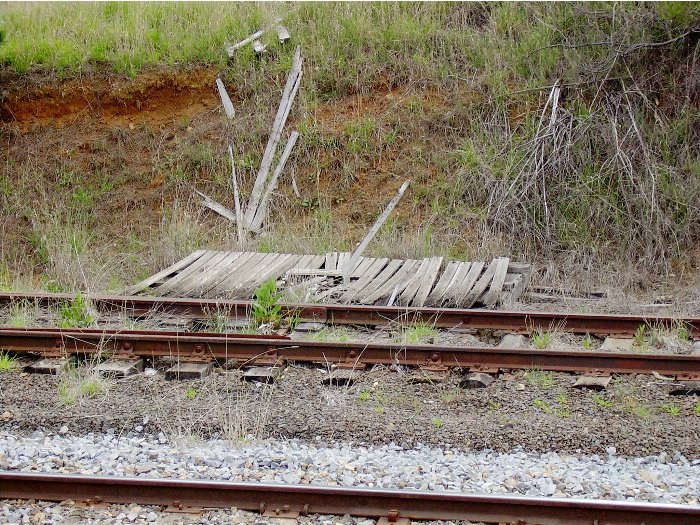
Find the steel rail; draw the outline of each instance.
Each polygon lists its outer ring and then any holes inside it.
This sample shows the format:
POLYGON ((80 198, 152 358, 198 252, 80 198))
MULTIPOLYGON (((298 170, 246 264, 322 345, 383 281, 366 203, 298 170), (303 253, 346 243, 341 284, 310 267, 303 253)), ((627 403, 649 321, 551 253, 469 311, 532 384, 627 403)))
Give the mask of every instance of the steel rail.
MULTIPOLYGON (((341 324, 382 325, 394 321, 405 323, 425 323, 438 328, 462 327, 480 329, 508 330, 514 332, 526 332, 555 329, 576 333, 633 335, 640 325, 673 329, 684 326, 693 338, 700 339, 700 318, 694 317, 680 318, 669 316, 652 316, 551 312, 538 312, 468 309, 399 307, 327 304, 290 304, 281 304, 283 314, 298 316, 301 320, 341 324)), ((103 311, 119 311, 132 316, 140 316, 155 312, 168 313, 187 318, 207 318, 213 314, 229 316, 233 318, 243 318, 248 317, 253 301, 107 295, 89 295, 96 309, 103 311)), ((60 294, 12 292, 0 292, 0 308, 16 301, 30 301, 42 306, 50 307, 75 297, 70 294, 60 294)))
POLYGON ((464 520, 493 523, 535 523, 545 525, 590 525, 594 523, 609 525, 637 525, 644 523, 657 525, 700 524, 700 506, 642 503, 615 501, 475 495, 456 493, 298 485, 282 485, 165 479, 46 474, 0 471, 0 499, 25 499, 55 501, 71 500, 75 501, 208 508, 236 508, 286 516, 290 512, 305 514, 349 514, 354 516, 404 518, 426 520, 464 520))
POLYGON ((440 366, 476 369, 531 369, 591 373, 657 373, 675 376, 679 379, 700 379, 700 355, 690 355, 616 353, 581 351, 561 351, 546 349, 516 349, 386 343, 303 341, 279 337, 184 332, 54 329, 16 329, 0 328, 0 350, 22 353, 41 353, 46 355, 95 354, 140 357, 168 356, 183 359, 233 360, 242 363, 263 363, 270 364, 287 361, 311 362, 342 365, 352 368, 365 364, 398 364, 414 366, 440 366))

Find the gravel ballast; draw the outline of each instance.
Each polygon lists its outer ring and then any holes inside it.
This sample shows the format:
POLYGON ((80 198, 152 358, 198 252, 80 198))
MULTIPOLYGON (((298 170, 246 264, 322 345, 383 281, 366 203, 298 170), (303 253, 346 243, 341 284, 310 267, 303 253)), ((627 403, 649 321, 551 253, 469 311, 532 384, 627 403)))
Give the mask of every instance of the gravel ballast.
POLYGON ((3 432, 0 436, 0 469, 94 475, 135 476, 296 484, 311 484, 465 492, 471 493, 590 498, 693 504, 697 504, 700 493, 700 459, 690 460, 678 453, 638 458, 619 457, 614 447, 609 447, 605 455, 536 454, 519 451, 498 453, 485 450, 476 453, 420 445, 407 449, 395 444, 376 446, 357 446, 345 443, 311 444, 296 440, 258 441, 236 445, 222 440, 191 444, 170 442, 166 436, 126 436, 89 434, 84 436, 55 435, 38 432, 26 437, 18 437, 3 432))

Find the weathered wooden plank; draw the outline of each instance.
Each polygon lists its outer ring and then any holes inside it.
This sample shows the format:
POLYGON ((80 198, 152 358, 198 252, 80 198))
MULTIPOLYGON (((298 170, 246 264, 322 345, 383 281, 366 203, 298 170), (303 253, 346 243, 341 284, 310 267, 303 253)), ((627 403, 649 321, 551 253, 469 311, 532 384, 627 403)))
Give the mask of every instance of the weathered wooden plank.
POLYGON ((265 282, 271 279, 277 280, 288 270, 296 265, 302 257, 300 255, 292 254, 282 254, 286 256, 278 259, 268 266, 266 270, 258 276, 257 281, 252 288, 248 288, 248 292, 265 282))
POLYGON ((354 279, 358 279, 368 270, 371 265, 375 260, 374 258, 360 258, 359 262, 354 269, 350 272, 350 277, 354 279))
POLYGON ((232 298, 249 298, 248 290, 251 286, 254 288, 261 283, 260 277, 267 269, 271 265, 281 258, 286 257, 286 254, 271 253, 267 253, 260 259, 254 267, 249 267, 246 273, 241 276, 235 283, 231 282, 225 291, 226 296, 232 298))
MULTIPOLYGON (((229 252, 223 251, 219 251, 210 259, 199 266, 183 278, 177 281, 174 286, 167 290, 167 294, 177 295, 181 296, 186 295, 186 291, 195 287, 200 282, 207 279, 211 275, 215 274, 218 269, 218 264, 222 262, 229 254, 229 252)), ((158 292, 164 292, 160 288, 158 292)), ((172 282, 170 280, 168 284, 172 282)))
POLYGON ((128 295, 134 295, 141 292, 162 279, 166 278, 177 272, 179 272, 193 263, 203 255, 206 253, 206 250, 197 250, 183 259, 163 270, 149 277, 126 289, 124 293, 128 295))
POLYGON ((283 25, 278 25, 276 28, 278 35, 279 42, 282 44, 289 40, 290 38, 290 34, 287 28, 283 25))
POLYGON ((443 257, 432 257, 428 266, 425 272, 421 277, 420 283, 415 296, 411 304, 413 306, 420 307, 424 306, 428 296, 431 291, 439 273, 443 261, 443 257))
POLYGON ((479 263, 463 262, 459 262, 454 275, 447 287, 440 305, 445 304, 454 305, 457 299, 467 292, 464 289, 464 282, 473 266, 479 263))
POLYGON ((245 279, 247 275, 254 271, 267 254, 262 253, 252 252, 253 255, 242 264, 234 268, 216 285, 209 290, 208 295, 211 296, 218 296, 227 294, 230 290, 245 279))
POLYGON ((183 282, 190 274, 196 272, 201 267, 206 264, 215 256, 222 252, 214 251, 207 251, 194 262, 182 270, 176 275, 154 289, 158 291, 158 294, 166 294, 175 287, 179 286, 179 283, 183 282))
POLYGON ((493 307, 498 300, 504 284, 508 269, 509 259, 508 257, 500 257, 496 259, 496 267, 494 273, 493 279, 487 293, 482 302, 486 307, 493 307))
POLYGON ((216 82, 222 105, 228 119, 231 120, 235 117, 235 112, 233 104, 221 79, 217 77, 216 82))
POLYGON ((459 307, 468 308, 472 307, 476 301, 486 289, 488 287, 494 276, 498 262, 495 258, 489 265, 480 278, 476 282, 459 307))
POLYGON ((405 261, 398 259, 389 260, 389 261, 379 274, 372 278, 368 283, 364 284, 363 288, 358 290, 353 300, 362 304, 367 304, 366 298, 373 293, 395 274, 395 273, 402 265, 405 261))
POLYGON ((406 180, 400 188, 397 194, 389 203, 353 253, 350 259, 346 264, 346 268, 342 268, 345 272, 349 273, 356 264, 365 249, 374 237, 400 200, 410 184, 410 180, 406 180))
POLYGON ((336 270, 337 268, 338 252, 330 252, 326 254, 325 253, 326 260, 324 269, 327 270, 336 270))
POLYGON ((405 284, 400 294, 397 290, 396 304, 401 305, 409 305, 416 293, 420 285, 421 277, 427 269, 430 262, 430 258, 423 258, 420 262, 418 267, 410 274, 407 277, 405 284))
POLYGON ((232 274, 258 254, 255 252, 244 252, 230 263, 225 262, 219 266, 219 270, 214 274, 206 285, 202 287, 200 293, 202 297, 209 296, 210 292, 223 282, 232 274))
POLYGON ((398 292, 400 293, 408 282, 409 277, 419 266, 422 261, 416 260, 406 260, 392 277, 391 277, 374 292, 369 296, 364 298, 364 301, 371 303, 389 296, 397 285, 399 285, 398 292))
POLYGON ((267 47, 264 43, 259 40, 254 40, 252 43, 254 51, 257 55, 260 55, 265 52, 265 51, 267 47))
POLYGON ((364 260, 370 262, 369 265, 361 276, 354 282, 352 282, 347 291, 340 297, 340 301, 346 303, 351 301, 355 298, 357 294, 361 293, 365 288, 374 278, 378 276, 389 260, 390 259, 384 258, 374 259, 368 258, 364 260))
POLYGON ((227 252, 225 256, 198 279, 192 282, 188 285, 181 286, 178 291, 178 295, 189 296, 192 294, 199 296, 210 288, 213 282, 220 278, 222 272, 239 258, 245 257, 246 253, 234 252, 227 252))
POLYGON ((459 267, 460 263, 455 261, 451 261, 447 265, 427 299, 427 303, 431 305, 436 306, 440 304, 444 295, 456 272, 459 267))
POLYGON ((227 46, 227 50, 229 57, 233 57, 235 51, 238 49, 259 38, 264 34, 264 30, 259 30, 241 41, 235 44, 227 46))
POLYGON ((452 304, 457 306, 463 303, 464 299, 472 289, 481 274, 484 267, 485 263, 481 261, 472 263, 467 274, 464 278, 460 286, 462 293, 454 298, 452 304))

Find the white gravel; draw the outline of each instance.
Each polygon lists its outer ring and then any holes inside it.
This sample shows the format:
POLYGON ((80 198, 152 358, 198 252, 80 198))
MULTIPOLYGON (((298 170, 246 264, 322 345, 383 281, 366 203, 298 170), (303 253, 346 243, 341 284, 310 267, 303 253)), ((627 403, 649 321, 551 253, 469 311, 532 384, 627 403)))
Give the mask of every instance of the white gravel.
POLYGON ((36 432, 28 437, 17 437, 0 432, 0 468, 27 471, 241 481, 249 481, 415 489, 472 493, 591 498, 696 504, 700 495, 700 459, 683 457, 679 452, 639 458, 618 457, 612 445, 604 456, 567 455, 554 453, 536 454, 515 451, 507 454, 484 451, 474 453, 421 446, 409 450, 393 444, 373 447, 339 443, 314 445, 299 441, 262 441, 234 444, 224 441, 173 443, 164 436, 126 436, 89 434, 84 436, 55 435, 36 432))

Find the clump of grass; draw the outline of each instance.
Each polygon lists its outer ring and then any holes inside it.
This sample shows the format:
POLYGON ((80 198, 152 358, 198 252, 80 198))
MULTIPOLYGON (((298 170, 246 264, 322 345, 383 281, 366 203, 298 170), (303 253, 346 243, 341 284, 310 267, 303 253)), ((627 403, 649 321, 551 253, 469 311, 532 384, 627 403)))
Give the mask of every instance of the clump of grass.
POLYGON ((398 340, 403 343, 406 344, 434 343, 436 340, 439 334, 438 330, 432 326, 420 322, 419 324, 402 327, 398 340))
POLYGON ((610 408, 614 406, 614 404, 612 401, 605 399, 602 395, 598 394, 593 394, 592 398, 594 402, 598 407, 605 408, 610 408))
POLYGON ((364 389, 359 393, 358 397, 358 401, 363 402, 367 402, 371 398, 371 394, 369 390, 364 389))
POLYGON ((681 415, 681 408, 676 405, 672 403, 667 403, 669 404, 666 404, 661 407, 663 411, 673 417, 676 417, 681 415))
POLYGON ((81 292, 78 292, 73 300, 62 303, 58 310, 59 328, 85 328, 91 326, 94 322, 96 318, 95 311, 90 301, 83 296, 81 292))
POLYGON ((308 340, 316 341, 339 342, 347 342, 349 339, 349 333, 347 329, 343 327, 325 327, 320 330, 310 335, 308 340))
POLYGON ((441 418, 437 417, 432 419, 432 424, 434 428, 438 429, 442 428, 443 424, 443 420, 441 418))
POLYGON ((700 415, 700 402, 698 403, 696 403, 693 408, 693 412, 697 415, 700 415))
POLYGON ((79 368, 75 368, 66 372, 62 378, 58 386, 58 395, 62 404, 67 405, 72 405, 81 399, 86 398, 92 398, 107 392, 111 386, 111 380, 102 376, 92 368, 85 370, 79 368))
POLYGON ((553 372, 547 372, 535 369, 527 371, 524 376, 527 381, 531 384, 540 388, 544 389, 548 389, 553 388, 556 384, 553 372))
POLYGON ((10 371, 14 369, 16 365, 16 358, 8 353, 6 352, 0 352, 0 372, 6 372, 10 371))
POLYGON ((197 397, 198 393, 197 389, 191 386, 189 386, 186 390, 184 395, 186 399, 191 400, 193 400, 197 397))
POLYGON ((540 331, 536 331, 532 336, 532 341, 534 346, 539 349, 543 349, 548 348, 552 341, 552 333, 547 331, 544 332, 540 331))
POLYGON ((13 301, 9 306, 6 324, 9 327, 21 328, 29 326, 36 320, 39 314, 37 306, 27 300, 13 301))

